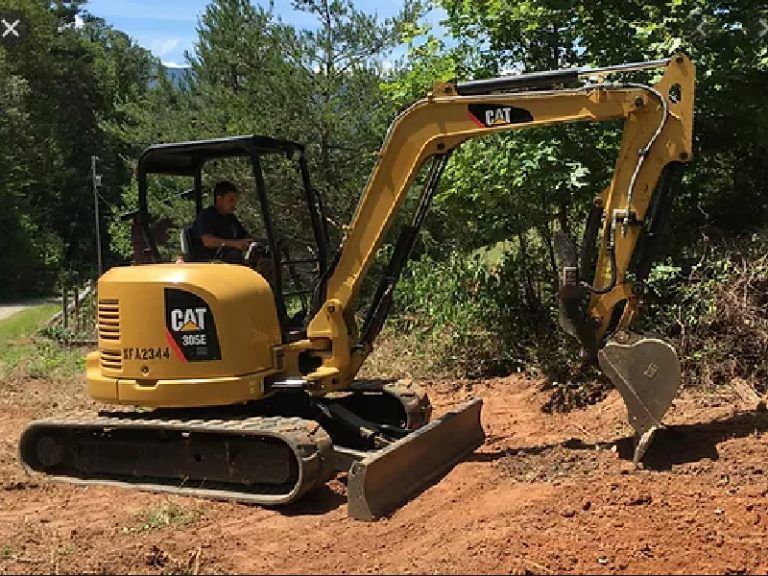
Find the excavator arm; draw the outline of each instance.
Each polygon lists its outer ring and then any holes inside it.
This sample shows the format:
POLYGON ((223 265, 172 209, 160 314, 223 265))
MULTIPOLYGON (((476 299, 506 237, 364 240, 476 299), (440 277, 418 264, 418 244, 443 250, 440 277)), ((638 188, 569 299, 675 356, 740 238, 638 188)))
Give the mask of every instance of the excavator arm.
POLYGON ((309 325, 307 335, 316 350, 322 350, 322 365, 307 377, 319 381, 322 390, 344 388, 354 379, 385 319, 394 288, 450 152, 469 139, 494 133, 574 122, 624 121, 623 135, 611 183, 595 200, 582 244, 581 267, 573 242, 560 232, 555 240, 561 266, 561 324, 566 331, 579 339, 588 358, 599 356, 600 364, 624 395, 630 412, 630 420, 640 435, 658 426, 671 398, 662 409, 649 407, 647 398, 641 398, 630 373, 650 374, 650 388, 678 389, 679 364, 670 345, 660 340, 650 340, 625 333, 639 310, 638 284, 648 272, 652 253, 669 207, 670 191, 681 165, 691 160, 695 67, 685 54, 676 54, 666 60, 597 69, 557 71, 435 86, 432 92, 403 111, 391 125, 325 286, 326 300, 309 325), (400 238, 362 330, 356 324, 353 314, 360 288, 386 233, 421 167, 430 160, 432 164, 416 216, 400 238), (664 74, 656 85, 605 82, 605 76, 619 72, 664 67, 664 74), (582 78, 591 82, 573 88, 557 88, 582 78), (589 255, 596 247, 596 258, 589 255))

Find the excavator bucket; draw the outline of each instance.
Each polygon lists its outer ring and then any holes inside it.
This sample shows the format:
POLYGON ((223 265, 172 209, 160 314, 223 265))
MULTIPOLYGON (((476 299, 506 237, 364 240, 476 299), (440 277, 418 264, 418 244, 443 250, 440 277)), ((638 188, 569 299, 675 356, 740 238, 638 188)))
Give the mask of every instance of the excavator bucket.
POLYGON ((656 430, 662 426, 661 422, 677 393, 681 378, 681 371, 679 359, 673 347, 663 339, 631 333, 623 332, 613 337, 597 355, 600 366, 621 394, 628 410, 629 421, 639 437, 633 458, 635 464, 639 463, 648 447, 656 430))
POLYGON ((349 470, 347 485, 348 497, 348 513, 351 518, 369 521, 390 513, 410 497, 424 489, 448 472, 455 464, 483 443, 485 436, 480 420, 482 399, 475 399, 464 404, 383 449, 352 464, 349 470))

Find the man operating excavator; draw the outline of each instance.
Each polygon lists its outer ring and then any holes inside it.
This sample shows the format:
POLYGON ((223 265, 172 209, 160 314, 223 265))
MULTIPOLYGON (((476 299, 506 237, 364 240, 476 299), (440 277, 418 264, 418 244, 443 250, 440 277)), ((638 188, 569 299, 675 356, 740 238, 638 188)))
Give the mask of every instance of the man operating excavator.
POLYGON ((230 181, 223 180, 216 183, 213 189, 214 204, 198 213, 193 229, 203 244, 202 256, 207 260, 219 259, 228 263, 239 264, 244 263, 244 253, 254 240, 240 222, 235 214, 238 198, 238 191, 236 186, 230 181))

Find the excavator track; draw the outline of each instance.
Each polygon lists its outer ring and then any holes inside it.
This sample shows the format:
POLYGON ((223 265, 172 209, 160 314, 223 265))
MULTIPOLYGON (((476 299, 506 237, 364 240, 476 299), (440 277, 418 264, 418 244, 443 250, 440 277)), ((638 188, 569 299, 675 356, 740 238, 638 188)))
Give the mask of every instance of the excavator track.
POLYGON ((33 421, 23 432, 19 445, 21 462, 29 472, 45 474, 55 480, 78 484, 97 484, 273 506, 289 504, 322 485, 335 474, 332 439, 317 422, 296 417, 249 417, 218 419, 183 418, 173 419, 158 418, 150 412, 102 412, 33 421))
MULTIPOLYGON (((20 459, 28 473, 45 475, 54 480, 83 485, 104 485, 271 506, 288 505, 324 484, 338 471, 347 471, 349 517, 369 521, 386 515, 448 472, 454 465, 483 442, 484 434, 480 421, 481 399, 470 401, 430 422, 431 406, 423 388, 407 383, 366 382, 353 385, 350 396, 326 402, 327 413, 300 407, 296 398, 286 397, 301 416, 254 416, 234 410, 196 411, 157 410, 153 412, 125 411, 90 413, 32 421, 23 432, 19 444, 20 459), (384 417, 381 423, 366 420, 347 408, 333 409, 334 404, 347 399, 353 407, 384 417), (384 444, 367 441, 363 447, 347 443, 357 425, 384 444), (339 418, 348 420, 340 426, 339 418)), ((264 409, 271 410, 285 408, 278 404, 264 409)))

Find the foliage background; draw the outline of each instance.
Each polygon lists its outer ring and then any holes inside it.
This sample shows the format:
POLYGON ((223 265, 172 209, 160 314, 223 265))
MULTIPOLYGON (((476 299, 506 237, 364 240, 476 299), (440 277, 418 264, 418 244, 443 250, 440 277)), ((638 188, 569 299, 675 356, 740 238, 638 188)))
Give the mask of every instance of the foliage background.
MULTIPOLYGON (((768 43, 768 9, 760 0, 609 0, 587 3, 564 0, 434 0, 447 12, 444 35, 422 24, 428 1, 406 0, 398 17, 385 20, 358 11, 349 0, 294 0, 293 5, 316 18, 316 27, 303 31, 281 21, 268 6, 241 0, 213 0, 198 22, 198 42, 187 58, 191 68, 181 82, 170 79, 156 58, 126 35, 88 13, 83 1, 4 0, 4 6, 23 11, 34 34, 24 49, 0 48, 0 272, 0 300, 50 292, 64 276, 91 277, 95 274, 95 248, 89 171, 91 154, 100 156, 103 236, 109 266, 130 261, 130 229, 117 215, 136 206, 135 159, 149 144, 249 133, 263 134, 306 142, 314 181, 327 204, 334 247, 340 242, 390 120, 403 106, 424 95, 433 82, 575 66, 596 66, 666 57, 675 50, 685 49, 698 64, 694 155, 673 208, 674 233, 651 277, 646 311, 640 327, 664 333, 678 343, 691 382, 718 383, 734 377, 763 380, 767 350, 765 232, 768 215, 768 43), (407 56, 393 59, 392 48, 405 46, 407 56), (74 26, 78 13, 85 26, 74 26)), ((542 371, 561 386, 583 385, 574 374, 576 349, 556 326, 556 269, 551 238, 559 227, 578 237, 590 201, 610 179, 621 126, 611 124, 562 126, 471 141, 454 154, 399 290, 383 348, 399 360, 386 363, 394 371, 479 376, 521 370, 542 371)), ((182 188, 179 182, 166 178, 155 183, 154 213, 178 228, 192 217, 188 204, 160 199, 182 188)), ((301 230, 303 223, 285 167, 275 166, 276 199, 290 227, 301 230)), ((222 173, 246 186, 246 166, 224 163, 213 169, 206 184, 222 173)), ((244 203, 243 219, 258 227, 255 206, 244 203)), ((386 254, 394 239, 394 229, 382 251, 386 254)), ((647 73, 632 78, 651 81, 647 73)))

